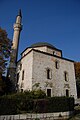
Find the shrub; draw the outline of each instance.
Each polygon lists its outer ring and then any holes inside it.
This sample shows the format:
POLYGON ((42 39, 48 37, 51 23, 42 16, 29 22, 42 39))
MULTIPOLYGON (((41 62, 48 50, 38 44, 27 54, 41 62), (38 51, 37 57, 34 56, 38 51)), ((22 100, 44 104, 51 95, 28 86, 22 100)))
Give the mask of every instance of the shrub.
POLYGON ((37 99, 41 97, 42 98, 38 93, 33 91, 33 93, 32 91, 30 95, 29 92, 19 93, 11 95, 7 95, 7 96, 0 97, 0 113, 1 115, 4 114, 2 115, 7 114, 17 114, 26 112, 27 114, 27 112, 40 113, 56 112, 60 112, 73 111, 74 109, 74 98, 62 97, 58 97, 46 98, 45 96, 45 99, 43 94, 43 99, 37 99), (34 98, 36 99, 33 99, 34 98))
POLYGON ((32 92, 34 96, 33 98, 39 99, 43 98, 47 97, 46 96, 45 92, 39 89, 35 91, 32 91, 32 92))
POLYGON ((51 97, 53 98, 48 98, 44 99, 34 100, 34 111, 37 112, 42 113, 40 112, 44 113, 47 112, 47 113, 51 112, 49 113, 54 112, 60 112, 73 111, 74 109, 74 98, 60 97, 51 97))

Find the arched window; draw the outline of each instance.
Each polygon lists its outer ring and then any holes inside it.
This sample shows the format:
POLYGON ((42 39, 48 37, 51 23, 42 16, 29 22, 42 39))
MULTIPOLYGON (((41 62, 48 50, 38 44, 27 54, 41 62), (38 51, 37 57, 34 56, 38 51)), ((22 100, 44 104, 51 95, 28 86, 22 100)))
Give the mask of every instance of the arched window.
POLYGON ((24 80, 24 69, 22 72, 22 80, 24 80))
POLYGON ((51 97, 51 89, 47 89, 47 96, 50 97, 51 97))
POLYGON ((23 92, 23 89, 21 89, 21 92, 23 92))
POLYGON ((64 75, 65 81, 68 81, 69 79, 68 74, 65 70, 64 75))
POLYGON ((51 79, 52 75, 52 73, 51 69, 48 68, 47 71, 47 79, 51 79))
POLYGON ((19 73, 17 73, 17 84, 19 80, 19 73))
POLYGON ((69 91, 70 90, 66 89, 66 96, 69 97, 69 91))
POLYGON ((22 68, 22 64, 20 62, 20 71, 22 68))
POLYGON ((56 59, 55 64, 56 69, 59 69, 59 61, 57 60, 56 59))

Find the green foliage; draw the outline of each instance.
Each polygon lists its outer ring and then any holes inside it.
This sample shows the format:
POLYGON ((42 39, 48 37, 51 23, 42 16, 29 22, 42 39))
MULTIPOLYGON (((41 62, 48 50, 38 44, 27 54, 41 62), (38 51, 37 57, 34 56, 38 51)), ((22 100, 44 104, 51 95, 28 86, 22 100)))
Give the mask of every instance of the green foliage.
POLYGON ((3 95, 4 94, 6 89, 6 85, 4 81, 2 80, 0 80, 0 95, 3 95))
POLYGON ((75 114, 80 114, 80 106, 78 105, 79 106, 75 106, 74 111, 75 109, 75 114))
POLYGON ((76 62, 74 63, 75 71, 76 79, 79 80, 80 80, 80 62, 76 62))
POLYGON ((74 63, 75 71, 76 80, 77 90, 77 94, 79 98, 80 96, 80 62, 76 62, 74 63))
POLYGON ((6 87, 6 83, 3 79, 2 77, 4 73, 5 74, 6 69, 7 71, 7 66, 10 54, 11 46, 11 42, 9 38, 8 39, 6 31, 1 28, 0 29, 0 95, 3 95, 5 92, 6 87))
POLYGON ((77 89, 77 95, 79 99, 80 97, 80 80, 78 80, 76 81, 77 89))
POLYGON ((16 103, 14 99, 10 99, 6 96, 7 97, 0 98, 0 114, 13 114, 17 113, 17 108, 16 103))
POLYGON ((46 96, 45 92, 39 89, 38 90, 32 91, 31 92, 34 99, 36 98, 37 99, 41 98, 45 98, 46 96))
POLYGON ((45 113, 45 112, 49 113, 48 112, 52 113, 50 112, 61 112, 70 111, 74 110, 74 99, 73 98, 61 97, 54 97, 45 99, 34 100, 34 111, 37 112, 41 113, 41 112, 45 113))
POLYGON ((11 80, 3 76, 1 76, 0 83, 0 96, 7 94, 10 94, 12 91, 11 92, 12 82, 10 81, 11 80))
POLYGON ((40 84, 41 83, 36 83, 32 86, 38 88, 40 84))
POLYGON ((5 77, 1 76, 0 83, 0 96, 4 94, 5 94, 6 88, 6 86, 5 77))
POLYGON ((34 97, 35 99, 33 99, 33 97, 32 91, 31 93, 32 95, 28 95, 30 94, 30 91, 27 91, 23 93, 19 93, 5 96, 0 97, 0 112, 1 116, 3 114, 17 114, 30 112, 33 113, 38 113, 53 112, 59 112, 70 111, 74 110, 74 100, 73 98, 59 97, 45 98, 47 97, 40 99, 36 99, 38 97, 34 97))
POLYGON ((0 75, 4 74, 5 70, 6 70, 7 62, 8 59, 10 55, 11 43, 10 39, 7 37, 7 35, 6 31, 0 28, 0 75))
POLYGON ((21 94, 22 94, 28 98, 32 99, 36 99, 45 98, 46 96, 45 92, 39 89, 37 90, 30 91, 26 91, 23 93, 19 93, 16 95, 21 94))

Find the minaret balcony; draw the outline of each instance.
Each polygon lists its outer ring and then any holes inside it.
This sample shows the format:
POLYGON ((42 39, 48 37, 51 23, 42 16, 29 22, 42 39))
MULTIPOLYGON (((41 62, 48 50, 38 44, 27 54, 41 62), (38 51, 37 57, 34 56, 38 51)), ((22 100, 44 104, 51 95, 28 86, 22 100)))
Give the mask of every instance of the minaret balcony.
POLYGON ((15 23, 13 27, 14 27, 14 31, 15 29, 18 30, 22 30, 22 25, 17 23, 15 23))

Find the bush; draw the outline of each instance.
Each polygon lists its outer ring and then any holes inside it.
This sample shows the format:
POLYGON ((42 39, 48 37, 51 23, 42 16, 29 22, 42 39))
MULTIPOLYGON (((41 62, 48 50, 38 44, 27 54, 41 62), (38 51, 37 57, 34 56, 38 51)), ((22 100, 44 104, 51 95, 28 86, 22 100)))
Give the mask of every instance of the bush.
POLYGON ((31 92, 33 97, 31 98, 38 99, 45 98, 46 96, 45 92, 39 89, 40 90, 32 91, 31 92))
POLYGON ((54 97, 45 99, 34 100, 34 111, 37 112, 42 113, 46 113, 44 112, 48 113, 51 112, 49 113, 54 112, 60 112, 73 111, 74 109, 74 98, 60 97, 54 97))
POLYGON ((38 91, 38 93, 33 91, 33 92, 30 93, 28 90, 27 92, 14 94, 13 95, 9 95, 1 97, 0 98, 0 113, 1 115, 8 114, 17 114, 22 113, 26 112, 25 113, 29 112, 34 113, 43 113, 54 112, 58 112, 73 111, 74 109, 74 100, 73 98, 63 97, 58 97, 46 98, 46 97, 44 98, 44 94, 41 96, 40 95, 38 91), (41 97, 42 98, 43 95, 43 98, 44 99, 39 99, 37 99, 41 97), (33 99, 34 98, 36 99, 33 99))
POLYGON ((3 99, 0 99, 0 113, 1 115, 8 114, 16 114, 17 112, 17 108, 15 100, 13 98, 12 100, 8 98, 4 97, 3 99))

